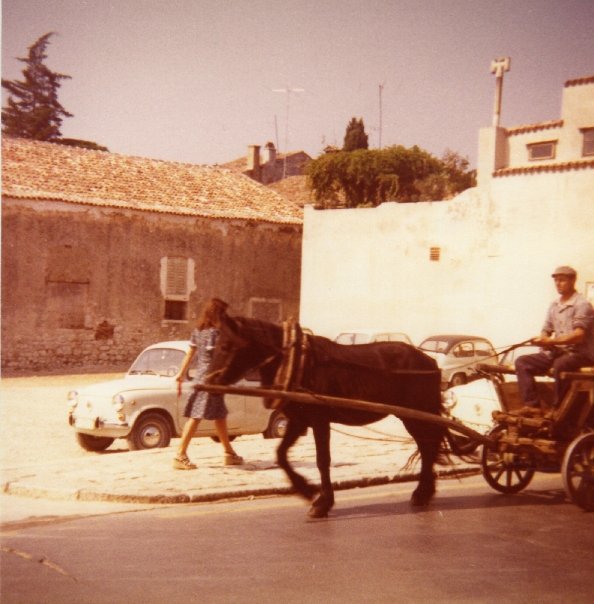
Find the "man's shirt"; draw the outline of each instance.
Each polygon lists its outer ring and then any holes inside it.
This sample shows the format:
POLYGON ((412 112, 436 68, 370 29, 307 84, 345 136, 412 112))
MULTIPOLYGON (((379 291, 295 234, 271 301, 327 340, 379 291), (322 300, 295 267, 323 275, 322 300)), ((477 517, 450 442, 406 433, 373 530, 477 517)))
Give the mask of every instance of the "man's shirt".
POLYGON ((562 336, 571 333, 577 328, 581 328, 586 332, 583 341, 578 344, 567 345, 572 352, 586 354, 594 364, 594 308, 583 295, 576 292, 568 301, 562 302, 560 298, 551 303, 542 330, 549 334, 555 334, 555 336, 562 336))

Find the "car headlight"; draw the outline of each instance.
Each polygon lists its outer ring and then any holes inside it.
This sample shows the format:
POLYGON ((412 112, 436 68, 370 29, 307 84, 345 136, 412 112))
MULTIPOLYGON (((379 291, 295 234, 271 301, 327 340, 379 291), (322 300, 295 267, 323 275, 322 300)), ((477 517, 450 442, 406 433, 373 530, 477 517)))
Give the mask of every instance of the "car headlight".
POLYGON ((450 412, 454 409, 457 404, 457 397, 455 393, 451 390, 447 390, 443 396, 443 403, 446 410, 450 412))

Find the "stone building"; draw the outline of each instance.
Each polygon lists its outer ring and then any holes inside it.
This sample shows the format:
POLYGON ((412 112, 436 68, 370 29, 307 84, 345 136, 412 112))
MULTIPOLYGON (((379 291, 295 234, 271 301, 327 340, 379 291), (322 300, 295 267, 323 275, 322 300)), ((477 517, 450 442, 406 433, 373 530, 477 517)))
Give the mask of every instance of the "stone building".
POLYGON ((304 217, 301 304, 301 322, 320 334, 332 337, 344 329, 369 328, 407 332, 417 344, 425 337, 437 333, 473 333, 490 337, 496 345, 508 345, 538 335, 550 300, 556 295, 550 274, 557 265, 570 264, 578 270, 578 288, 594 302, 594 76, 568 80, 563 88, 560 118, 545 122, 502 128, 496 115, 492 126, 480 130, 477 186, 448 201, 409 204, 387 203, 368 209, 317 210, 306 206, 304 217))
POLYGON ((303 151, 297 151, 281 154, 277 153, 276 147, 272 142, 267 142, 262 153, 260 145, 250 145, 246 156, 225 164, 221 167, 244 174, 262 184, 269 185, 291 177, 304 176, 307 164, 313 159, 303 151))
POLYGON ((247 177, 225 169, 161 161, 19 139, 2 140, 2 366, 4 370, 52 370, 68 366, 112 366, 128 364, 146 345, 160 340, 187 339, 203 302, 215 295, 229 302, 231 313, 276 321, 299 314, 302 209, 247 177))

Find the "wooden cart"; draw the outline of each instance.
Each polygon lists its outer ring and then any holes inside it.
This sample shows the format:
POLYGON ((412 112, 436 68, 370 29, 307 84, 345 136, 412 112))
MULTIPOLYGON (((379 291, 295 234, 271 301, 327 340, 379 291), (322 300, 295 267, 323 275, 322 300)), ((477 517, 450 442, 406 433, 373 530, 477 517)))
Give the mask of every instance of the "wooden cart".
MULTIPOLYGON (((488 435, 491 442, 483 445, 481 456, 483 476, 492 488, 503 493, 517 493, 528 485, 536 472, 561 472, 565 489, 570 500, 585 510, 594 512, 594 368, 586 368, 582 371, 565 373, 560 377, 571 381, 570 388, 558 409, 543 410, 539 416, 529 417, 519 414, 518 409, 521 405, 517 389, 517 382, 505 382, 497 378, 503 373, 514 373, 511 369, 499 366, 483 366, 483 370, 491 375, 500 399, 502 411, 493 414, 496 425, 488 435)), ((546 401, 547 384, 540 384, 546 401)))

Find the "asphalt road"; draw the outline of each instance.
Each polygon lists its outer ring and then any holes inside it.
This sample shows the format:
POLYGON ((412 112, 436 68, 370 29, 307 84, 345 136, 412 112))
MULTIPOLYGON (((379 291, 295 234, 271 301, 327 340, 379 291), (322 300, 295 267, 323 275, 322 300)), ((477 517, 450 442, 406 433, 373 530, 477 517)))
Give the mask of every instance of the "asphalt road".
POLYGON ((545 602, 591 603, 594 592, 594 517, 566 501, 558 475, 539 475, 525 492, 515 495, 499 495, 488 488, 481 477, 441 482, 439 494, 427 510, 415 511, 409 507, 409 485, 390 485, 342 492, 341 503, 326 520, 311 522, 305 517, 306 505, 293 496, 220 503, 161 506, 147 510, 58 519, 48 523, 24 525, 2 535, 2 603, 30 602, 147 603, 202 601, 211 602, 397 602, 545 602))

